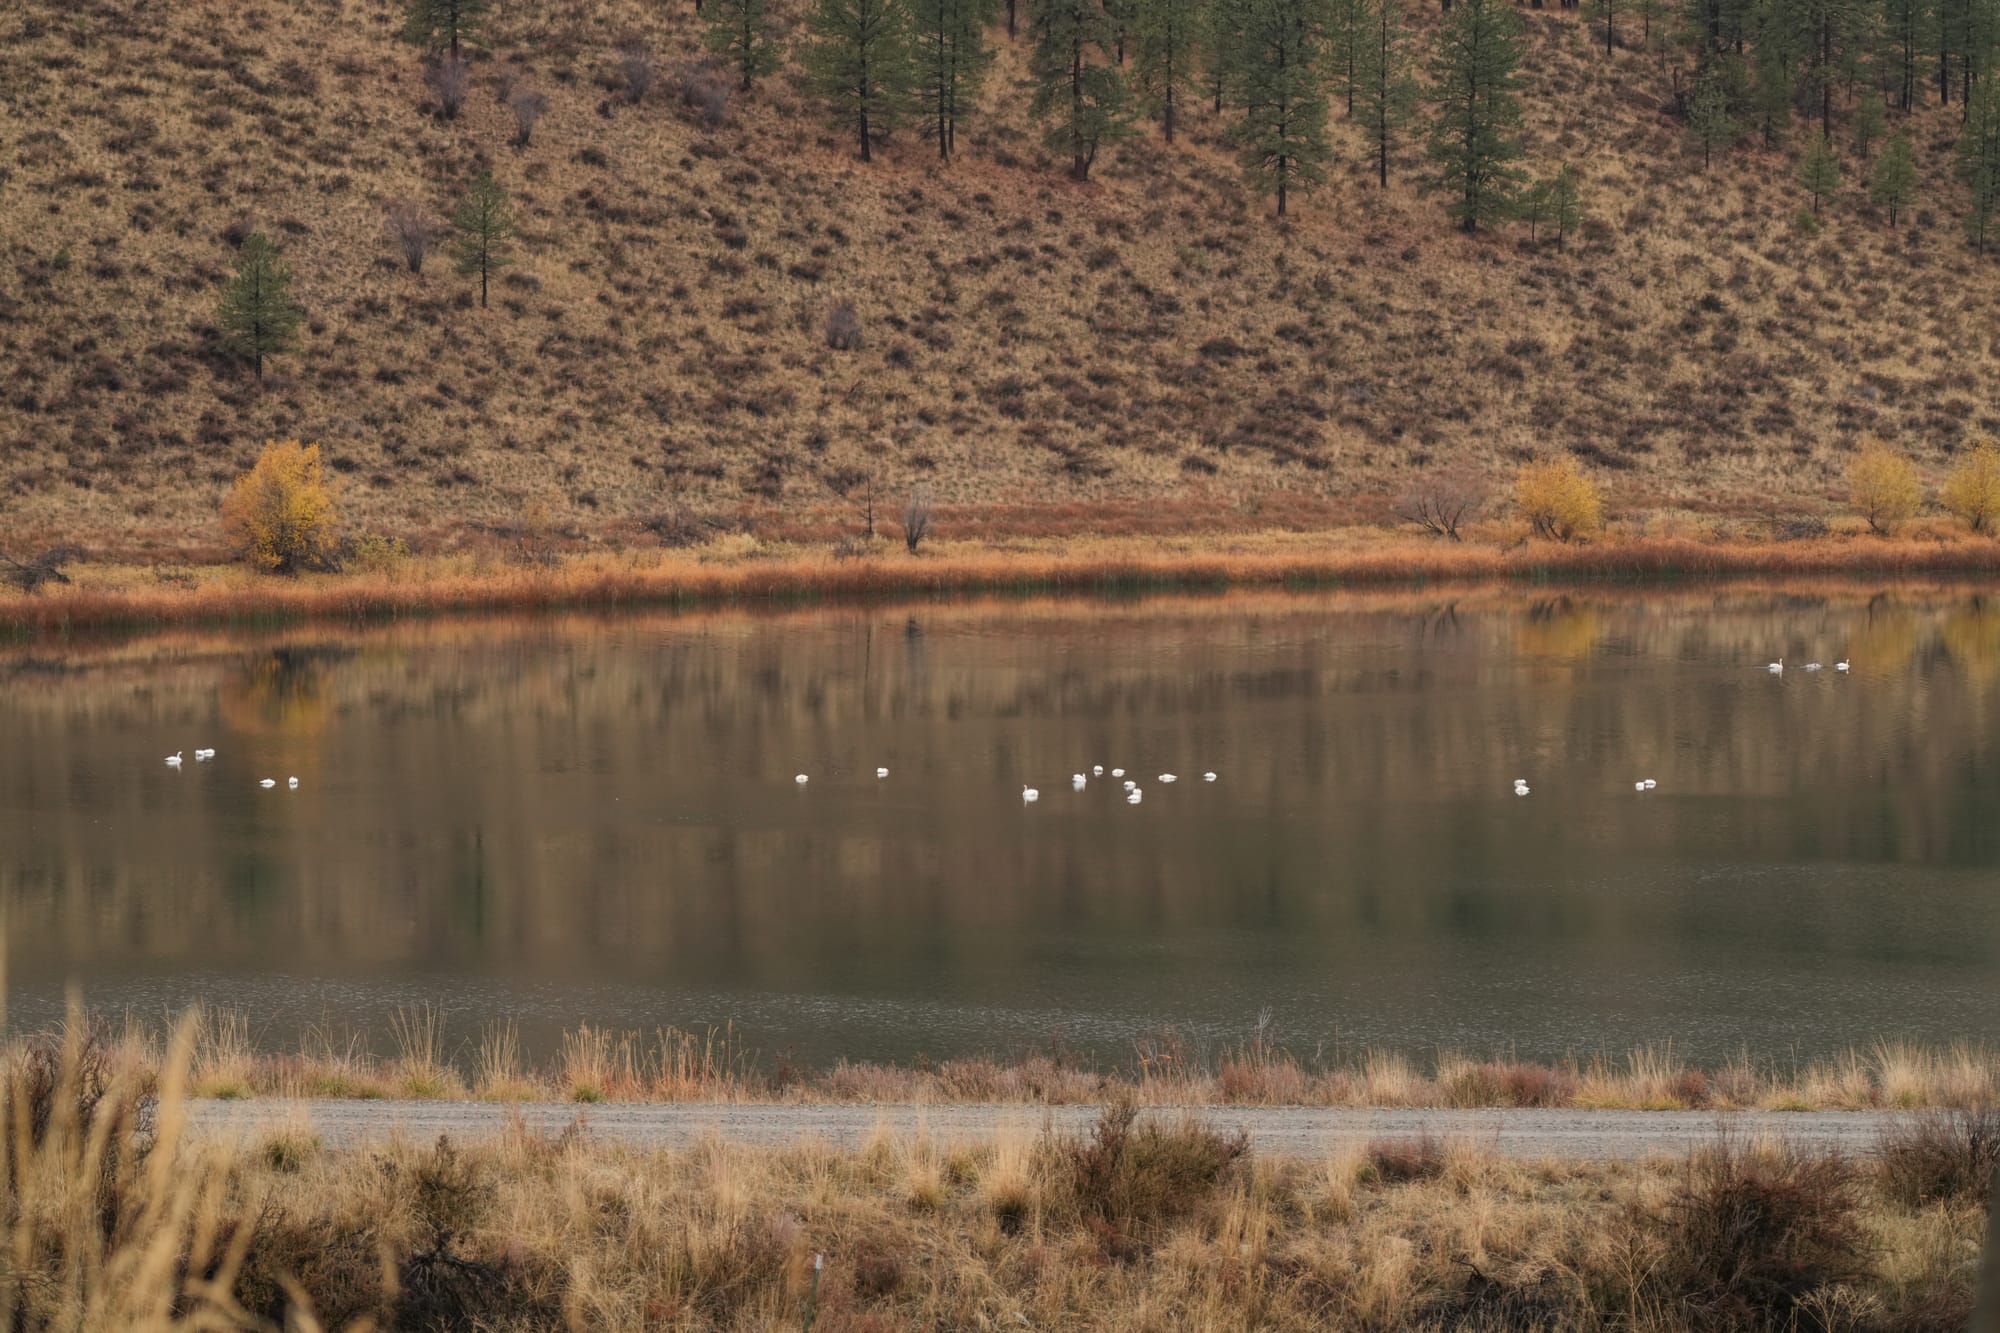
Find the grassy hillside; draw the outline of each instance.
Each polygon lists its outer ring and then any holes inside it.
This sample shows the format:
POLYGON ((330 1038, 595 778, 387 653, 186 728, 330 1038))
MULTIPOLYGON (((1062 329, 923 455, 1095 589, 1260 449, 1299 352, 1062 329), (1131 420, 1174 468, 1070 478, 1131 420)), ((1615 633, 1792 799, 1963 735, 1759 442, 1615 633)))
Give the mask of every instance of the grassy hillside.
POLYGON ((1920 111, 1911 127, 1926 185, 1900 232, 1866 209, 1855 161, 1817 236, 1797 227, 1796 143, 1735 148, 1706 175, 1666 108, 1672 76, 1663 50, 1596 50, 1575 12, 1526 11, 1529 154, 1538 169, 1566 159, 1582 171, 1587 225, 1567 252, 1531 248, 1518 227, 1467 238, 1417 186, 1414 147, 1386 193, 1374 190, 1358 135, 1335 117, 1342 162, 1284 225, 1249 191, 1205 110, 1172 149, 1149 132, 1107 151, 1087 186, 1068 182, 1027 121, 1023 48, 1007 48, 951 166, 907 132, 864 166, 786 67, 708 131, 678 102, 673 71, 699 49, 692 7, 630 0, 501 0, 462 116, 439 119, 387 0, 148 4, 27 0, 0 16, 0 524, 21 542, 62 535, 126 549, 212 545, 221 489, 268 435, 323 441, 360 527, 422 538, 534 509, 605 535, 672 508, 816 536, 855 526, 869 477, 885 511, 918 482, 1002 528, 1245 526, 1381 517, 1418 469, 1462 461, 1501 477, 1535 451, 1573 449, 1599 470, 1615 514, 1741 516, 1831 501, 1848 451, 1872 434, 1898 442, 1935 476, 1967 434, 2000 427, 1990 400, 1994 268, 1964 244, 1949 151, 1959 109, 1920 111), (444 255, 410 275, 384 231, 384 203, 409 198, 443 217, 480 165, 490 165, 521 206, 523 235, 486 311, 444 255), (218 351, 214 306, 249 225, 281 242, 309 322, 263 384, 218 351), (501 90, 525 80, 550 100, 530 147, 516 149, 501 90), (647 43, 665 77, 637 106, 619 97, 619 49, 647 43), (829 348, 824 315, 839 300, 855 304, 863 346, 829 348))

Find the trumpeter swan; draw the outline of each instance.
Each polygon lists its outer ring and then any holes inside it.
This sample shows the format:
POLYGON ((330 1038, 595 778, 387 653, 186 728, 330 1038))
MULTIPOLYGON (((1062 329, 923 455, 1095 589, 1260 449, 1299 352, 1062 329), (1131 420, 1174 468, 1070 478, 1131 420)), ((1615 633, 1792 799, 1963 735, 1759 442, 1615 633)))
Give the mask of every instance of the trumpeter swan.
POLYGON ((1123 778, 1126 771, 1122 768, 1113 768, 1110 775, 1115 778, 1123 778))
POLYGON ((886 778, 889 774, 890 770, 886 767, 879 767, 875 770, 875 774, 878 779, 886 778))
POLYGON ((1126 797, 1128 804, 1139 804, 1142 800, 1142 792, 1135 788, 1128 793, 1126 797))
POLYGON ((181 752, 177 752, 172 755, 166 757, 165 762, 168 767, 178 768, 181 766, 183 761, 181 752))
POLYGON ((1784 660, 1781 656, 1777 661, 1767 664, 1767 671, 1774 673, 1782 673, 1784 666, 1784 660))
POLYGON ((1029 803, 1036 802, 1039 798, 1039 793, 1038 789, 1032 787, 1024 786, 1022 790, 1022 798, 1024 802, 1029 803))
POLYGON ((795 783, 802 785, 808 783, 809 779, 808 774, 800 773, 795 776, 795 783))
POLYGON ((1162 783, 1172 783, 1177 780, 1176 775, 1169 773, 1158 774, 1158 780, 1162 783))
POLYGON ((1092 776, 1103 776, 1105 770, 1102 765, 1095 765, 1092 769, 1092 776))
POLYGON ((1658 786, 1656 780, 1648 778, 1644 782, 1644 787, 1648 790, 1654 789, 1658 786))
POLYGON ((1072 785, 1075 790, 1083 790, 1087 784, 1087 779, 1083 773, 1079 772, 1072 775, 1072 785))
POLYGON ((1208 771, 1203 774, 1203 780, 1206 782, 1215 782, 1217 779, 1217 774, 1212 771, 1208 771))
POLYGON ((299 786, 299 779, 295 776, 288 777, 288 788, 296 790, 299 786))
POLYGON ((259 786, 267 789, 276 787, 276 779, 266 778, 260 781, 259 786))
POLYGON ((1846 659, 1835 663, 1835 670, 1841 672, 1846 672, 1850 670, 1850 663, 1846 659))
POLYGON ((1805 664, 1804 669, 1809 672, 1816 672, 1822 669, 1822 664, 1815 662, 1805 664))

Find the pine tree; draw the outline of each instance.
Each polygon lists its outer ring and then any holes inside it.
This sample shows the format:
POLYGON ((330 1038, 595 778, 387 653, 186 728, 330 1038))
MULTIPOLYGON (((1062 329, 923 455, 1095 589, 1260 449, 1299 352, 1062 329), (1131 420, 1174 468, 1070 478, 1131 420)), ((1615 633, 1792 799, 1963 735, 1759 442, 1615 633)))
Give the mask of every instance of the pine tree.
POLYGON ((1323 164, 1331 154, 1326 135, 1328 104, 1317 69, 1318 41, 1312 18, 1311 0, 1252 0, 1243 56, 1244 112, 1236 134, 1243 145, 1242 162, 1252 182, 1275 195, 1277 216, 1285 217, 1290 191, 1324 182, 1323 164))
POLYGON ((1887 146, 1876 164, 1870 180, 1870 195, 1876 205, 1887 210, 1891 228, 1895 227, 1899 212, 1911 202, 1915 194, 1917 178, 1912 148, 1907 134, 1898 134, 1887 146))
POLYGON ((1324 0, 1323 36, 1326 49, 1324 61, 1332 77, 1333 94, 1343 102, 1345 114, 1351 119, 1355 116, 1361 50, 1367 43, 1372 14, 1370 0, 1324 0))
POLYGON ((1937 59, 1936 68, 1941 104, 1949 104, 1951 100, 1953 72, 1955 67, 1963 74, 1965 65, 1964 56, 1969 19, 1970 0, 1935 0, 1935 13, 1930 28, 1937 59))
POLYGON ((1121 68, 1126 64, 1128 42, 1134 37, 1139 7, 1136 0, 1101 0, 1107 23, 1111 26, 1109 44, 1116 65, 1121 68))
POLYGON ((936 143, 940 159, 948 160, 955 152, 957 124, 977 105, 977 94, 993 57, 982 36, 990 14, 987 0, 914 0, 912 52, 916 101, 936 143))
POLYGON ((1214 113, 1221 115, 1227 98, 1236 86, 1249 0, 1205 0, 1204 39, 1202 43, 1204 88, 1212 99, 1214 113))
POLYGON ((1899 109, 1906 112, 1914 108, 1920 95, 1921 67, 1933 44, 1935 13, 1931 0, 1885 0, 1883 11, 1883 39, 1881 63, 1887 74, 1891 93, 1899 109))
POLYGON ((1851 124, 1856 155, 1865 164, 1885 127, 1886 115, 1881 98, 1874 89, 1864 90, 1852 113, 1851 124))
POLYGON ((1968 209, 1965 220, 1967 234, 1978 252, 1983 253, 1995 220, 1996 209, 2000 209, 2000 98, 1993 81, 1987 80, 1975 87, 1957 145, 1958 169, 1969 190, 1968 209))
POLYGON ((1395 142, 1412 117, 1418 96, 1399 0, 1372 0, 1357 55, 1355 118, 1367 134, 1380 186, 1386 188, 1390 158, 1395 142))
POLYGON ((1196 0, 1143 0, 1138 17, 1134 69, 1134 79, 1144 113, 1161 121, 1166 142, 1172 143, 1184 102, 1194 87, 1200 16, 1196 0))
POLYGON ((1689 132, 1702 149, 1704 171, 1710 166, 1714 148, 1732 143, 1738 129, 1730 114, 1729 99, 1719 72, 1712 66, 1700 78, 1690 105, 1688 118, 1689 132))
POLYGON ((1043 136, 1050 149, 1071 157, 1071 179, 1085 181, 1102 145, 1123 135, 1127 129, 1123 83, 1116 70, 1105 63, 1112 30, 1097 0, 1036 0, 1031 20, 1034 42, 1028 69, 1036 85, 1030 108, 1033 117, 1049 122, 1043 136))
POLYGON ((1867 22, 1864 0, 1775 0, 1774 7, 1781 12, 1796 38, 1802 57, 1798 87, 1818 115, 1822 137, 1832 137, 1832 102, 1836 86, 1855 69, 1859 51, 1866 45, 1867 22))
POLYGON ((242 244, 235 275, 226 288, 216 314, 228 351, 252 359, 258 380, 263 378, 265 357, 291 350, 304 312, 291 295, 291 272, 279 259, 278 252, 262 232, 254 232, 242 244))
POLYGON ((1756 0, 1750 19, 1755 85, 1749 100, 1766 149, 1773 148, 1791 122, 1797 85, 1796 72, 1805 61, 1799 20, 1789 0, 1756 0))
POLYGON ((1545 189, 1547 224, 1554 230, 1558 251, 1563 250, 1568 236, 1580 228, 1582 222, 1581 189, 1579 176, 1572 164, 1564 163, 1546 183, 1545 189))
POLYGON ((779 68, 779 56, 773 40, 767 0, 717 0, 709 18, 704 41, 708 49, 721 55, 729 66, 736 70, 741 90, 750 91, 756 78, 779 68))
POLYGON ((1814 217, 1819 217, 1822 199, 1833 194, 1838 189, 1841 178, 1840 164, 1829 140, 1824 134, 1816 134, 1801 161, 1798 180, 1811 196, 1811 210, 1814 217))
POLYGON ((404 36, 409 42, 429 49, 446 48, 452 60, 459 59, 462 45, 479 45, 479 32, 489 8, 489 0, 409 0, 405 12, 404 36))
POLYGON ((1614 51, 1616 19, 1625 10, 1626 0, 1590 0, 1591 16, 1601 24, 1604 50, 1608 58, 1614 51))
POLYGON ((1457 0, 1439 28, 1430 65, 1432 77, 1432 116, 1428 130, 1429 154, 1439 169, 1437 185, 1453 196, 1449 212, 1468 232, 1505 217, 1521 173, 1511 165, 1522 153, 1514 134, 1520 120, 1517 71, 1520 60, 1520 22, 1508 0, 1457 0))
POLYGON ((812 83, 837 109, 837 118, 851 121, 857 135, 858 155, 863 162, 871 161, 873 139, 897 123, 907 102, 911 73, 908 15, 900 0, 815 0, 805 20, 810 37, 802 59, 812 83))
POLYGON ((509 263, 506 252, 508 242, 515 233, 516 223, 511 205, 489 169, 476 178, 452 220, 456 238, 454 244, 458 272, 463 275, 478 275, 481 283, 480 305, 487 308, 491 276, 509 263))

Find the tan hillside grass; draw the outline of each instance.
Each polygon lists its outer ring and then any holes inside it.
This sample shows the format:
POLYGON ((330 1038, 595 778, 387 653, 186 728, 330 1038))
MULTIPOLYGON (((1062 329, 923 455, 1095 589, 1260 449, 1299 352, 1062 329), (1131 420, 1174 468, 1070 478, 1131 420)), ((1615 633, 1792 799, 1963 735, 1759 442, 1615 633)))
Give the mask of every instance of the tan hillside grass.
MULTIPOLYGON (((1376 191, 1358 134, 1335 115, 1340 161, 1281 227, 1239 178, 1226 130, 1195 102, 1175 147, 1148 133, 1108 150, 1085 187, 1068 183, 1025 118, 1024 47, 1007 43, 950 167, 905 132, 865 167, 787 67, 709 128, 676 92, 701 36, 692 6, 601 0, 497 6, 460 115, 441 119, 394 4, 27 3, 0 12, 0 162, 7 198, 0 282, 0 497, 7 523, 97 545, 144 539, 181 553, 215 545, 220 497, 267 437, 319 440, 355 530, 388 535, 511 523, 540 498, 558 522, 592 534, 681 504, 703 517, 785 516, 839 493, 893 514, 920 484, 945 508, 1255 500, 1381 511, 1427 468, 1467 467, 1500 486, 1524 458, 1571 451, 1590 465, 1622 512, 1841 505, 1845 462, 1863 438, 1888 440, 1937 481, 1954 445, 2000 426, 1981 394, 1997 355, 1980 328, 2000 280, 1963 242, 1950 149, 1958 108, 1920 110, 1906 126, 1923 180, 1917 202, 1893 230, 1850 188, 1824 203, 1818 234, 1795 231, 1797 132, 1777 148, 1731 148, 1706 173, 1665 105, 1671 80, 1659 47, 1601 52, 1577 11, 1525 10, 1528 165, 1577 167, 1586 222, 1563 252, 1529 247, 1518 226, 1464 238, 1416 183, 1414 144, 1376 191), (240 239, 255 227, 281 245, 307 318, 296 350, 270 359, 264 385, 219 349, 213 311, 240 239), (489 164, 521 214, 521 232, 485 311, 440 245, 416 274, 384 223, 393 209, 447 219, 480 166, 489 164), (638 42, 666 77, 631 104, 618 70, 638 42), (509 103, 524 89, 546 100, 527 145, 509 103), (860 337, 829 346, 827 311, 851 303, 860 337)), ((778 0, 779 26, 797 32, 798 4, 778 0)))

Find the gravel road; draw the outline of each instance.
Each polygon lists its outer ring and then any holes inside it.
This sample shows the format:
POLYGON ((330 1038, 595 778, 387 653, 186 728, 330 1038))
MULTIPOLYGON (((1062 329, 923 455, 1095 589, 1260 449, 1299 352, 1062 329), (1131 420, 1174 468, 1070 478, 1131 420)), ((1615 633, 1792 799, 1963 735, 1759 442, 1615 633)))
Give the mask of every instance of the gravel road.
MULTIPOLYGON (((749 1145, 776 1145, 813 1137, 838 1145, 857 1145, 881 1128, 900 1136, 923 1131, 941 1140, 971 1140, 1008 1130, 1033 1134, 1047 1127, 1066 1133, 1087 1132, 1099 1108, 1010 1105, 807 1105, 494 1103, 360 1100, 297 1101, 261 1100, 192 1102, 195 1131, 208 1135, 249 1134, 308 1122, 329 1146, 353 1146, 399 1134, 423 1141, 445 1133, 466 1141, 503 1134, 515 1115, 531 1130, 553 1136, 574 1123, 598 1140, 652 1147, 685 1147, 711 1134, 749 1145)), ((1512 1157, 1610 1161, 1679 1153, 1727 1132, 1738 1138, 1777 1137, 1798 1145, 1867 1153, 1897 1116, 1878 1112, 1767 1112, 1383 1109, 1235 1107, 1149 1108, 1145 1115, 1175 1118, 1190 1114, 1226 1132, 1247 1131, 1254 1151, 1277 1156, 1314 1156, 1343 1141, 1428 1136, 1472 1143, 1512 1157)))

